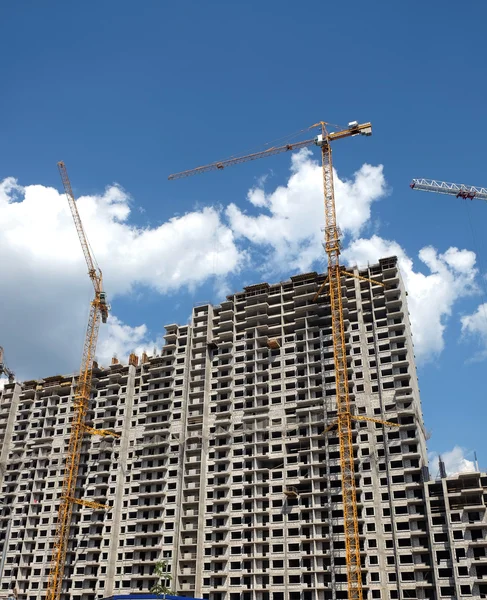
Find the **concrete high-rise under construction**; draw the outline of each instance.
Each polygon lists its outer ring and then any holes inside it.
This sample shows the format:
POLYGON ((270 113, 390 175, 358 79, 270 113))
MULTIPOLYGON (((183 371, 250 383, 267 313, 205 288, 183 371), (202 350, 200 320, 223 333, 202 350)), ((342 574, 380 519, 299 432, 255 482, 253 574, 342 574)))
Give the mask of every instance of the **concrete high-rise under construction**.
MULTIPOLYGON (((109 505, 110 510, 95 510, 75 505, 63 589, 64 599, 95 600, 117 593, 148 591, 155 582, 154 564, 163 559, 172 577, 167 586, 184 595, 220 600, 318 600, 347 598, 345 550, 338 436, 333 428, 324 434, 336 417, 335 386, 330 308, 325 288, 317 302, 312 300, 324 281, 324 275, 308 273, 280 283, 248 286, 217 306, 206 304, 194 308, 190 326, 166 325, 166 342, 160 355, 95 369, 89 426, 117 431, 121 438, 85 436, 77 495, 109 505)), ((478 472, 430 480, 423 423, 406 298, 394 256, 368 268, 343 277, 343 299, 352 407, 355 415, 396 422, 396 428, 358 419, 355 423, 354 446, 365 598, 463 599, 487 597, 487 475, 478 472)), ((0 398, 0 596, 15 588, 19 600, 44 599, 67 445, 74 378, 56 376, 6 386, 0 398)))

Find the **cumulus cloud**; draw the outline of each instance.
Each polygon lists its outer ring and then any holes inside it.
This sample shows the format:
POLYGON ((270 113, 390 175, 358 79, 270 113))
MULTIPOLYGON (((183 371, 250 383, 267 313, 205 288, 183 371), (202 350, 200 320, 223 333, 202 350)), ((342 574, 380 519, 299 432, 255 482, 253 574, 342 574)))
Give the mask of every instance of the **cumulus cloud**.
POLYGON ((129 354, 133 352, 139 356, 145 351, 151 356, 154 348, 160 348, 164 342, 162 335, 151 340, 146 324, 132 327, 124 323, 115 316, 110 315, 108 319, 107 326, 100 331, 100 336, 97 351, 97 358, 100 364, 109 364, 111 359, 114 355, 122 362, 126 362, 129 354))
MULTIPOLYGON (((236 236, 244 238, 257 246, 269 248, 270 252, 263 267, 264 271, 273 272, 306 271, 311 269, 313 262, 318 260, 323 261, 322 235, 320 230, 324 223, 322 167, 318 162, 312 159, 312 153, 306 148, 291 156, 291 174, 286 185, 278 187, 270 193, 265 192, 262 181, 255 187, 249 191, 247 199, 254 209, 260 209, 257 215, 247 213, 232 203, 226 210, 230 225, 236 236)), ((376 166, 365 164, 354 174, 352 180, 341 180, 334 171, 335 192, 337 203, 337 219, 343 233, 354 237, 358 236, 370 218, 371 204, 385 195, 387 191, 382 165, 376 166)))
MULTIPOLYGON (((0 256, 9 258, 2 260, 1 292, 3 309, 0 314, 1 343, 7 349, 11 366, 15 364, 18 377, 40 377, 54 371, 63 372, 76 369, 92 290, 66 198, 54 188, 38 185, 20 186, 14 178, 8 178, 0 182, 0 256)), ((213 277, 221 287, 228 274, 238 271, 246 253, 236 247, 232 230, 221 220, 219 211, 213 208, 205 208, 175 217, 157 227, 137 228, 130 224, 131 199, 121 187, 112 185, 101 195, 81 196, 76 203, 95 254, 103 268, 105 286, 110 298, 129 293, 139 284, 150 287, 161 293, 173 292, 184 287, 192 288, 213 277)), ((109 326, 109 338, 119 351, 126 342, 125 354, 148 333, 139 328, 125 329, 119 321, 113 320, 109 326)))
POLYGON ((480 351, 475 358, 479 360, 487 358, 487 303, 481 303, 472 314, 461 317, 462 333, 473 337, 477 339, 482 349, 480 351))
MULTIPOLYGON (((148 287, 163 295, 195 287, 211 279, 222 295, 229 291, 227 275, 258 265, 252 252, 267 256, 261 270, 276 276, 324 266, 321 228, 324 223, 321 166, 306 149, 291 156, 291 171, 287 183, 269 192, 263 187, 269 183, 263 176, 248 193, 247 212, 232 203, 223 214, 219 208, 207 207, 174 217, 158 226, 141 228, 131 225, 132 200, 126 191, 118 185, 109 186, 102 194, 79 197, 77 205, 95 254, 103 268, 105 287, 111 300, 134 292, 138 286, 148 287)), ((4 309, 0 314, 0 342, 8 351, 9 361, 20 379, 76 370, 92 291, 65 195, 52 188, 40 185, 20 186, 14 178, 0 180, 0 256, 4 257, 0 284, 4 309)), ((388 192, 382 167, 364 164, 348 181, 335 175, 338 223, 351 242, 343 257, 350 263, 374 262, 381 257, 397 253, 410 296, 409 301, 417 355, 422 360, 442 351, 444 327, 456 300, 474 290, 475 254, 452 247, 442 254, 426 246, 418 256, 429 272, 423 275, 397 243, 374 236, 369 239, 358 239, 370 221, 372 203, 384 197, 388 192)), ((143 320, 128 325, 114 316, 102 330, 97 355, 102 363, 116 353, 123 359, 131 350, 150 349, 161 342, 150 334, 143 320)), ((464 330, 473 334, 473 322, 465 321, 464 330)))
POLYGON ((447 321, 457 300, 476 292, 475 278, 477 273, 475 266, 475 253, 468 250, 451 247, 442 254, 430 246, 422 248, 417 256, 427 270, 426 274, 416 269, 413 261, 397 242, 387 240, 375 235, 368 239, 356 239, 343 253, 343 259, 347 264, 363 266, 375 262, 380 258, 393 255, 397 256, 405 286, 408 292, 408 303, 416 355, 418 360, 423 362, 436 356, 444 349, 444 333, 447 321))
MULTIPOLYGON (((469 460, 465 457, 466 450, 460 446, 456 446, 451 450, 440 454, 445 466, 447 475, 453 475, 466 472, 475 472, 475 465, 473 461, 469 460)), ((439 453, 433 452, 429 454, 430 468, 430 472, 434 478, 439 472, 439 453)))

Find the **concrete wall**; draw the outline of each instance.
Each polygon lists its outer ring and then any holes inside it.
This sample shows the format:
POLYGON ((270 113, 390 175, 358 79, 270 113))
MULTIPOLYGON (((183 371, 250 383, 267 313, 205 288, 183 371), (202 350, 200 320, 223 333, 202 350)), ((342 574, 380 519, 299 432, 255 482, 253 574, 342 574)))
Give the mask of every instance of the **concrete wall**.
MULTIPOLYGON (((87 436, 83 446, 78 495, 110 505, 110 511, 74 507, 63 600, 97 600, 113 594, 147 592, 155 582, 153 571, 157 560, 166 560, 173 580, 167 584, 179 594, 219 600, 319 600, 347 598, 339 449, 336 432, 323 433, 336 417, 336 408, 330 308, 325 289, 317 304, 312 298, 325 280, 323 275, 311 272, 277 284, 249 286, 217 306, 195 306, 190 326, 166 325, 166 342, 160 354, 137 366, 116 365, 95 371, 89 425, 119 432, 121 439, 87 436)), ((428 483, 426 444, 405 291, 393 257, 354 274, 380 281, 383 285, 347 276, 343 278, 343 297, 352 408, 356 415, 396 422, 397 428, 358 420, 353 434, 365 592, 366 598, 463 598, 468 585, 474 598, 481 597, 484 559, 486 475, 477 475, 478 489, 458 492, 478 504, 459 508, 456 488, 466 481, 460 478, 428 483), (441 524, 436 513, 440 491, 444 506, 441 524), (457 548, 467 553, 455 564, 457 548), (482 516, 471 523, 468 514, 478 513, 482 516)), ((0 542, 5 550, 5 568, 0 584, 0 594, 17 585, 20 600, 39 600, 44 597, 68 436, 73 389, 70 375, 6 387, 0 399, 1 499, 8 505, 0 513, 0 542), (8 541, 4 538, 8 523, 12 523, 8 541)))

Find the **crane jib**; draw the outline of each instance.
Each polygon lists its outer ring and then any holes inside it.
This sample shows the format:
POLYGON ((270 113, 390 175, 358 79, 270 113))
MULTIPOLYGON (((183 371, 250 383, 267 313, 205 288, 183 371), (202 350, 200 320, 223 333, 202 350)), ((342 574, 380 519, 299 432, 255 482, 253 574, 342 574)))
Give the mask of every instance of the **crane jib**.
MULTIPOLYGON (((168 180, 175 180, 207 172, 225 169, 227 167, 291 151, 299 150, 299 149, 314 145, 322 146, 322 144, 344 138, 359 135, 370 136, 372 132, 372 128, 371 123, 358 124, 357 122, 352 122, 348 128, 340 131, 321 134, 313 138, 293 143, 289 143, 279 146, 266 149, 259 152, 241 156, 233 157, 229 159, 212 163, 177 173, 169 175, 168 180), (321 137, 325 134, 325 138, 321 137)), ((317 124, 321 127, 322 123, 317 124)))
POLYGON ((431 192, 452 195, 460 198, 473 200, 474 199, 478 199, 487 200, 487 188, 482 187, 478 187, 461 184, 450 183, 438 180, 422 179, 413 179, 410 185, 411 188, 415 190, 431 192))

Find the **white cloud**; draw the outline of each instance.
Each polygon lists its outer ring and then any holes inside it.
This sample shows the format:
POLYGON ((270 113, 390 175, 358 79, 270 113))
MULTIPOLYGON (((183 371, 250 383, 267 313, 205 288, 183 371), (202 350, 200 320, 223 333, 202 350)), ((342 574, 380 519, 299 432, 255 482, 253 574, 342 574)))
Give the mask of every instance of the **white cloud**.
POLYGON ((444 333, 448 317, 452 314, 453 306, 458 299, 476 292, 475 278, 477 271, 475 267, 475 256, 473 252, 452 247, 442 254, 430 246, 421 249, 418 256, 423 265, 427 267, 429 273, 425 274, 415 269, 413 261, 397 242, 387 240, 374 235, 369 239, 357 239, 343 253, 343 259, 347 264, 363 266, 369 263, 375 263, 379 258, 393 255, 397 256, 408 295, 408 300, 415 351, 418 361, 425 361, 438 355, 444 349, 444 333))
MULTIPOLYGON (((445 466, 445 467, 448 476, 466 472, 475 472, 475 465, 473 461, 467 459, 465 456, 466 449, 456 446, 451 450, 440 454, 445 466)), ((439 455, 435 451, 429 454, 430 468, 430 472, 433 477, 436 477, 439 472, 439 455)))
POLYGON ((133 351, 138 357, 145 351, 148 355, 152 354, 154 348, 160 349, 164 342, 162 335, 152 340, 149 335, 146 324, 132 327, 124 323, 115 316, 110 315, 108 319, 107 326, 100 330, 100 336, 97 351, 97 358, 100 364, 108 365, 111 359, 114 355, 122 362, 127 362, 128 356, 133 351))
POLYGON ((467 315, 461 318, 462 328, 462 332, 466 335, 470 335, 476 337, 483 349, 474 357, 480 360, 487 358, 487 302, 481 304, 477 307, 476 311, 469 315, 467 315))
MULTIPOLYGON (((103 269, 105 285, 110 300, 133 292, 137 285, 147 286, 163 294, 194 288, 210 279, 222 295, 229 291, 227 277, 245 267, 252 268, 248 254, 254 250, 268 257, 261 269, 274 274, 309 270, 324 259, 321 228, 324 220, 321 166, 312 158, 310 151, 301 151, 291 156, 291 174, 286 184, 266 193, 263 187, 268 181, 262 176, 248 194, 248 215, 232 203, 226 210, 227 224, 218 208, 208 207, 175 217, 158 226, 140 228, 130 225, 132 200, 120 186, 112 185, 101 195, 81 196, 77 202, 80 214, 98 260, 103 269)), ((0 342, 7 350, 10 362, 20 379, 77 369, 92 291, 65 195, 52 188, 39 185, 20 187, 15 179, 9 178, 0 183, 0 256, 9 258, 2 261, 1 293, 4 309, 0 313, 0 342)), ((351 263, 375 262, 380 257, 398 254, 407 287, 417 355, 421 360, 442 352, 445 322, 456 300, 474 290, 475 254, 454 247, 439 255, 432 247, 421 250, 419 257, 430 272, 426 275, 415 270, 412 261, 397 243, 374 236, 368 240, 357 239, 370 221, 371 204, 388 193, 382 167, 364 164, 350 180, 340 180, 335 173, 338 221, 343 232, 353 239, 343 256, 351 263)), ((132 349, 151 349, 154 342, 143 321, 127 324, 113 316, 106 327, 102 328, 98 355, 100 362, 109 360, 114 351, 123 359, 132 349)))
MULTIPOLYGON (((80 246, 65 196, 53 188, 37 185, 22 187, 11 177, 0 182, 0 254, 3 258, 1 283, 2 307, 0 318, 1 342, 9 356, 9 362, 21 379, 77 369, 92 291, 80 246)), ((173 292, 184 287, 192 288, 212 278, 223 288, 226 275, 238 271, 246 254, 237 248, 231 229, 222 222, 218 210, 206 208, 173 218, 157 227, 137 228, 130 224, 131 200, 123 189, 115 185, 106 189, 102 195, 80 197, 76 203, 95 254, 103 270, 105 286, 110 300, 119 295, 130 293, 137 284, 151 287, 161 293, 173 292)), ((109 326, 109 338, 117 349, 141 341, 146 333, 139 328, 123 329, 124 325, 115 319, 109 326)))
MULTIPOLYGON (((324 224, 324 207, 322 169, 320 164, 311 158, 310 150, 304 149, 291 156, 291 175, 286 185, 277 187, 273 192, 267 194, 262 187, 262 182, 249 191, 247 198, 254 208, 262 209, 257 216, 247 214, 233 203, 225 210, 231 227, 236 236, 245 238, 255 245, 267 247, 270 251, 266 262, 261 268, 266 271, 287 272, 295 270, 306 271, 311 269, 313 262, 324 258, 321 229, 324 224)), ((337 203, 337 220, 344 233, 356 237, 362 230, 369 219, 371 204, 385 195, 387 190, 382 165, 376 166, 365 164, 354 174, 353 180, 342 180, 334 173, 335 192, 337 203)))

